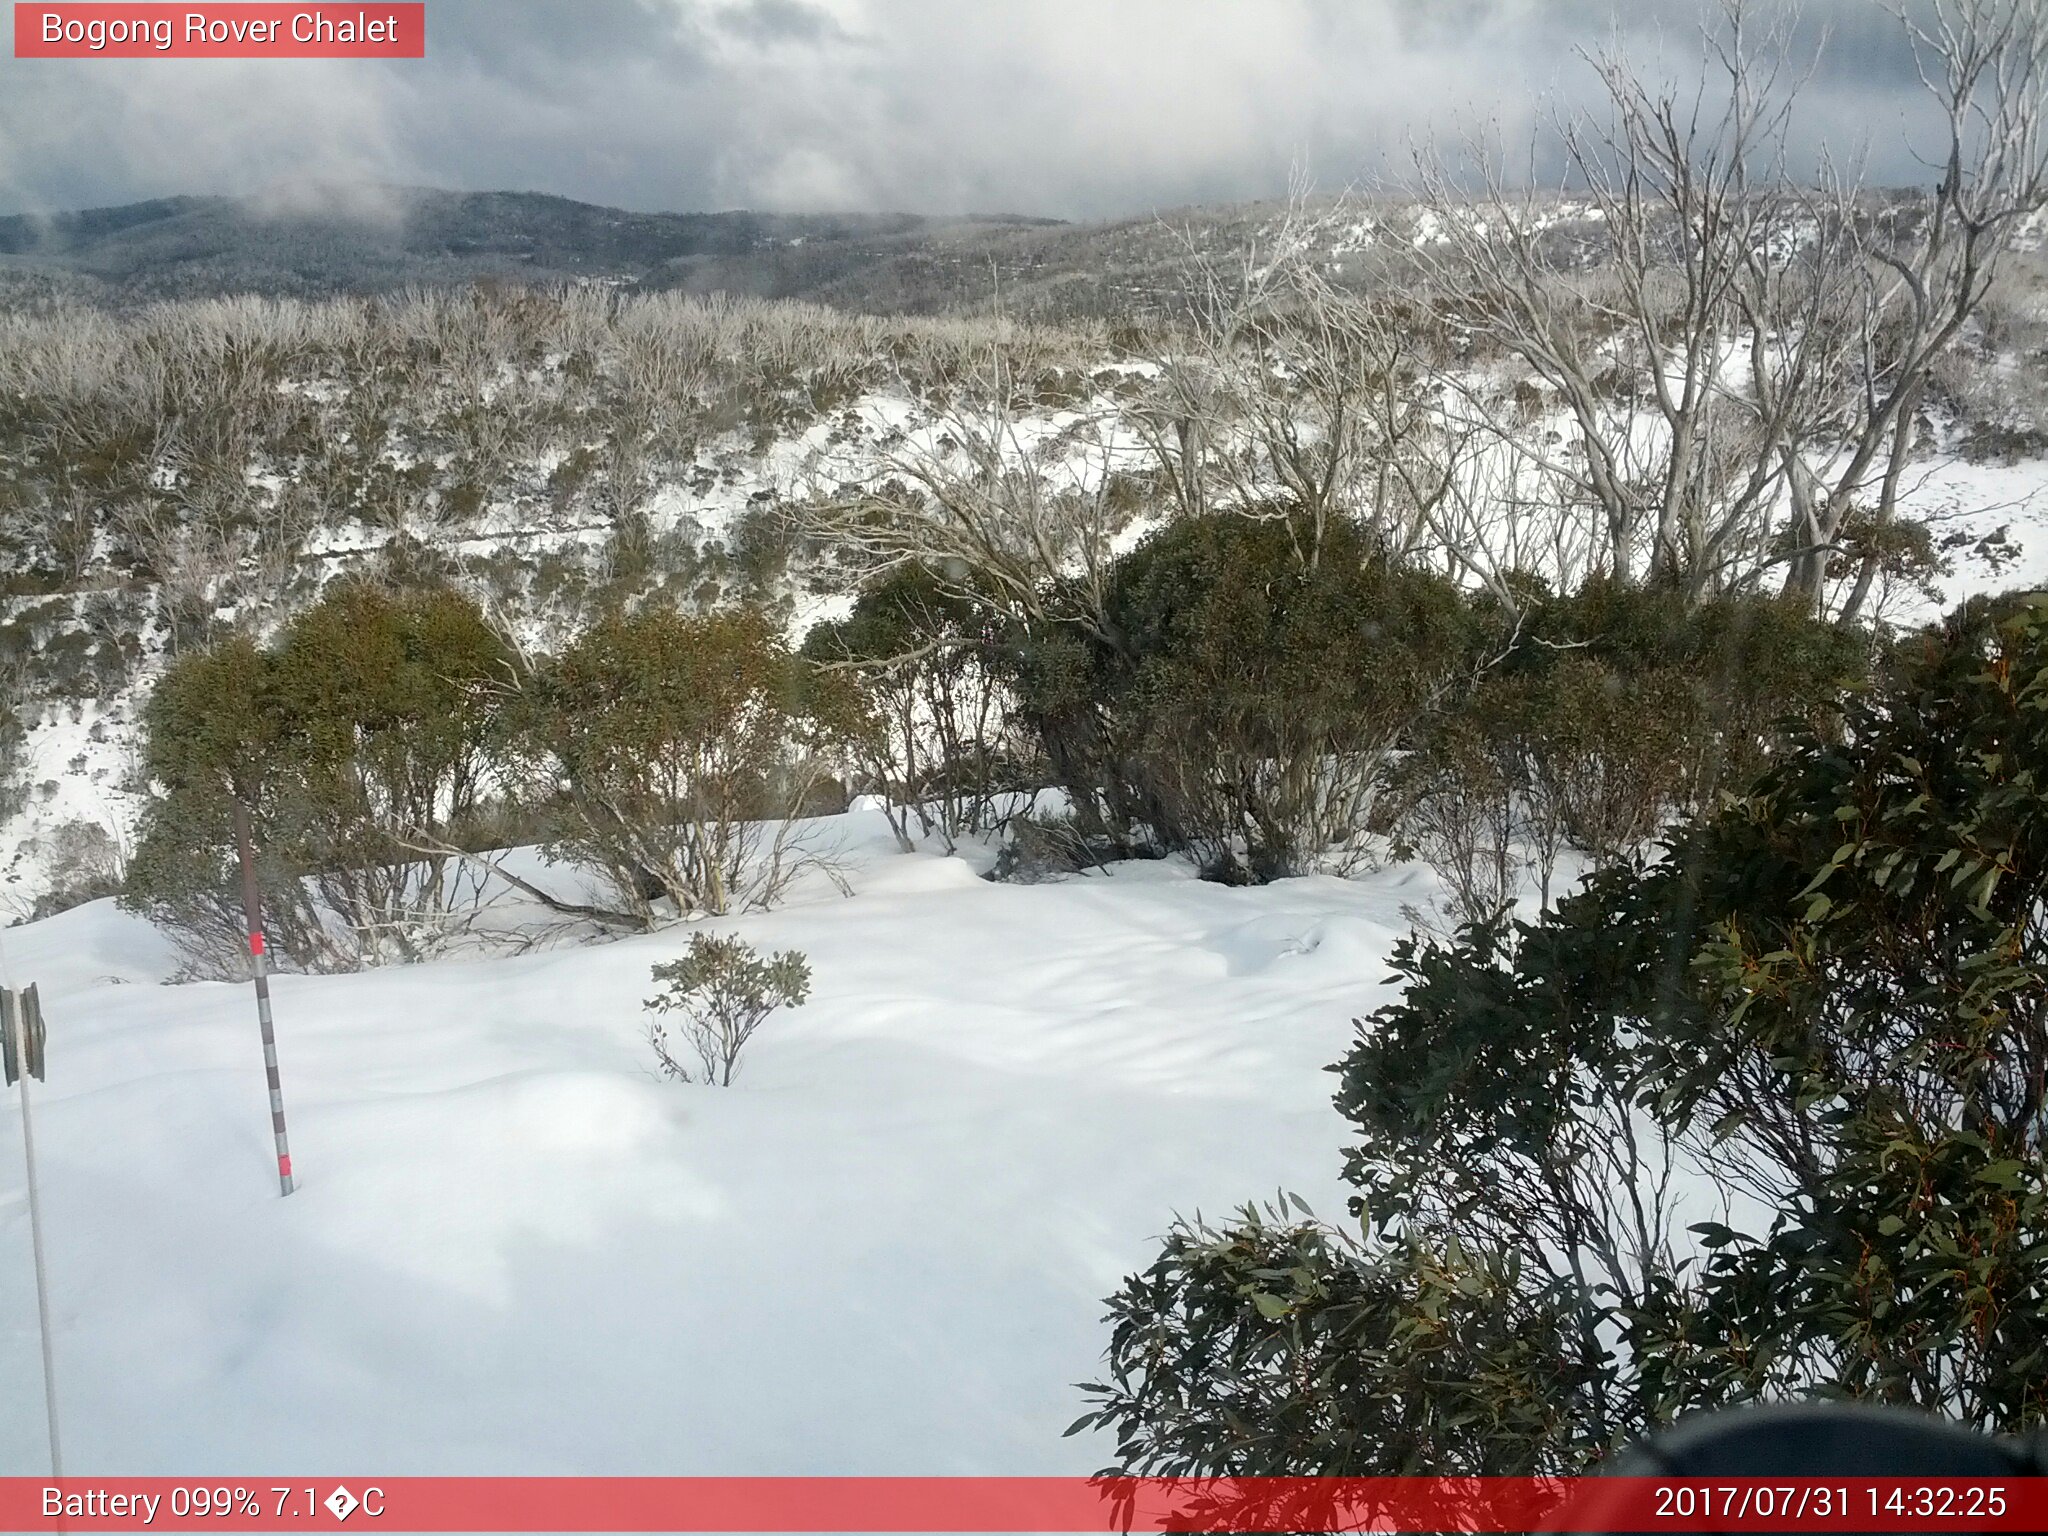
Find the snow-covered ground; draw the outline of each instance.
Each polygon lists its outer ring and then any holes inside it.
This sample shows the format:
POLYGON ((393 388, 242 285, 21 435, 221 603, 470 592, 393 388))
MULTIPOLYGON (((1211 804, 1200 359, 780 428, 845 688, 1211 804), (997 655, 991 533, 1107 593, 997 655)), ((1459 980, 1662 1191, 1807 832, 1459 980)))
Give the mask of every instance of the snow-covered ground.
MULTIPOLYGON (((815 879, 781 910, 713 925, 811 958, 813 1000, 769 1022, 729 1092, 659 1081, 644 1036, 650 965, 680 953, 691 932, 276 984, 282 1069, 300 1191, 277 1198, 252 998, 245 986, 159 986, 177 960, 149 926, 102 901, 0 934, 11 984, 39 983, 51 1029, 51 1083, 37 1090, 67 1469, 75 1473, 1089 1473, 1111 1459, 1102 1439, 1062 1439, 1105 1344, 1102 1298, 1150 1257, 1173 1214, 1226 1209, 1284 1187, 1341 1220, 1343 1124, 1328 1102, 1353 1019, 1386 998, 1387 953, 1434 887, 1414 869, 1239 890, 1201 883, 1181 863, 1133 864, 1046 886, 990 885, 986 852, 900 856, 878 813, 824 821, 855 894, 815 879)), ((118 695, 49 703, 28 720, 28 808, 0 828, 0 921, 44 889, 47 834, 70 822, 106 827, 123 846, 143 802, 132 773, 137 713, 162 660, 156 643, 118 695)), ((700 484, 661 486, 646 508, 653 532, 726 540, 757 499, 871 478, 890 452, 940 453, 943 430, 904 399, 881 395, 756 451, 734 438, 700 484)), ((1937 460, 1914 477, 1908 503, 1958 540, 1940 600, 2048 579, 2048 464, 1937 460)), ((0 1106, 0 1476, 41 1470, 41 1399, 15 1098, 0 1106)), ((1080 418, 1055 411, 1025 423, 1016 445, 1084 478, 1136 455, 1128 432, 1062 437, 1080 418)), ((601 542, 598 525, 492 507, 464 543, 555 550, 601 542)), ((849 605, 845 590, 797 581, 790 590, 792 633, 849 605)), ((1908 594, 1893 621, 1932 616, 1908 594)))
MULTIPOLYGON (((1950 552, 1953 570, 1939 585, 1942 606, 1953 606, 1975 594, 2048 585, 2048 462, 2031 458, 2012 462, 1971 463, 1953 459, 1940 460, 1919 471, 1911 490, 1911 506, 1930 523, 1936 541, 1956 537, 1959 546, 1950 552)), ((1906 618, 1932 618, 1932 610, 1908 610, 1906 618)))
MULTIPOLYGON (((14 984, 39 983, 49 1027, 49 1084, 34 1087, 69 1473, 810 1474, 1089 1473, 1110 1459, 1103 1440, 1061 1438, 1104 1347, 1101 1298, 1150 1258, 1172 1213, 1226 1209, 1284 1186, 1340 1221, 1342 1123, 1329 1101, 1352 1019, 1384 1000, 1390 944, 1430 889, 1414 870, 1235 889, 1199 882, 1179 863, 1129 864, 1051 885, 996 885, 977 878, 986 853, 897 855, 877 813, 821 821, 855 894, 816 879, 776 912, 716 922, 762 948, 801 948, 813 968, 812 1000, 767 1022, 729 1091, 658 1081, 643 1034, 651 964, 682 952, 691 928, 600 945, 275 983, 278 1034, 298 1192, 278 1198, 252 996, 245 985, 158 986, 175 960, 155 931, 103 901, 0 933, 14 984)), ((9 1092, 0 1127, 0 1475, 42 1467, 41 1395, 17 1109, 9 1092)))

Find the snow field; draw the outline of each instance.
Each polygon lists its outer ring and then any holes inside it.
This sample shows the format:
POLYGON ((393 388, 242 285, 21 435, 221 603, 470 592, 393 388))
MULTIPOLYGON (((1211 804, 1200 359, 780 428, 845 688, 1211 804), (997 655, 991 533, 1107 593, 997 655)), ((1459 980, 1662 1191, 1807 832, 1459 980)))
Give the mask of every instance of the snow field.
MULTIPOLYGON (((1246 891, 1201 883, 1180 863, 1130 864, 1055 885, 995 886, 976 877, 987 853, 898 855, 872 812, 823 821, 856 894, 814 880, 777 912, 718 921, 763 950, 799 947, 814 969, 811 1002, 767 1022, 730 1091, 660 1082, 643 1038, 649 967, 686 947, 689 927, 603 945, 274 983, 282 1077, 299 1192, 277 1197, 253 1001, 246 985, 155 986, 175 959, 150 927, 101 901, 1 935, 15 983, 40 982, 50 1029, 50 1083, 35 1086, 68 1472, 76 1474, 1039 1474, 1092 1472, 1110 1460, 1106 1440, 1062 1437, 1104 1347, 1101 1298, 1149 1259, 1175 1211, 1213 1215, 1284 1186, 1341 1222, 1344 1125, 1328 1101, 1353 1018, 1385 998, 1386 956, 1424 877, 1399 869, 1362 881, 1309 878, 1246 891)), ((34 1474, 42 1456, 41 1408, 17 1115, 10 1093, 0 1131, 0 1474, 34 1474)))

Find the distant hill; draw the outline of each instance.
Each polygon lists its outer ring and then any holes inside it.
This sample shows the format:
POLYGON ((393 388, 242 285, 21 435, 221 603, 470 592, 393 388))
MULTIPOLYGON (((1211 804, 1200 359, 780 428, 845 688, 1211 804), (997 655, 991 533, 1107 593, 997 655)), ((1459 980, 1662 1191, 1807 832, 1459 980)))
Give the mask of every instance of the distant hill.
POLYGON ((1094 225, 998 214, 943 219, 899 214, 637 213, 541 194, 344 185, 294 189, 288 198, 178 197, 60 214, 0 216, 0 304, 68 295, 114 305, 239 293, 316 297, 500 279, 518 281, 608 280, 626 288, 808 299, 875 313, 936 313, 984 307, 997 295, 1012 313, 1122 316, 1156 307, 1176 294, 1187 228, 1199 229, 1201 243, 1242 244, 1266 226, 1271 208, 1203 209, 1094 225))
MULTIPOLYGON (((811 300, 854 312, 922 316, 986 310, 994 301, 1015 318, 1135 320, 1184 311, 1192 252, 1232 271, 1270 246, 1285 210, 1275 203, 1201 206, 1088 224, 997 214, 941 218, 904 214, 640 213, 531 192, 464 193, 369 184, 311 184, 256 198, 180 197, 61 214, 0 216, 0 308, 26 308, 69 298, 112 306, 243 293, 310 298, 473 283, 603 281, 623 289, 811 300)), ((1326 203, 1314 234, 1337 281, 1369 285, 1390 260, 1433 239, 1428 215, 1412 203, 1326 203)), ((1544 227, 1581 262, 1597 265, 1607 236, 1583 202, 1556 200, 1544 227)), ((2039 230, 2020 230, 2015 243, 2034 248, 2039 230)), ((1904 194, 1873 191, 1873 206, 1904 194)))
POLYGON ((247 292, 310 297, 496 278, 531 282, 598 278, 639 286, 805 298, 834 287, 860 292, 864 274, 900 269, 880 285, 922 304, 921 282, 902 277, 944 260, 937 252, 992 243, 1057 226, 1056 221, 1011 217, 934 219, 910 215, 778 215, 749 212, 645 214, 526 192, 455 193, 419 188, 312 187, 279 200, 185 196, 60 214, 0 216, 0 267, 18 288, 32 279, 118 303, 247 292))

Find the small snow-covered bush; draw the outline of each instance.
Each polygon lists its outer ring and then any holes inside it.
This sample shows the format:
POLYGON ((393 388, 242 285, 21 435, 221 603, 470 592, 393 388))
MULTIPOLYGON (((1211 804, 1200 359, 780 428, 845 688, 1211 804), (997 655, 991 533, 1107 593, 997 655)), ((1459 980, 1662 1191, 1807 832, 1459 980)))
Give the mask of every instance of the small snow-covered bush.
POLYGON ((806 958, 798 950, 781 951, 765 958, 738 938, 697 934, 684 958, 652 967, 653 978, 667 986, 645 1005, 658 1014, 680 1012, 684 1017, 683 1032, 700 1065, 697 1076, 677 1059, 668 1044, 666 1027, 658 1018, 649 1024, 648 1037, 664 1077, 730 1087, 741 1051, 767 1017, 779 1008, 801 1006, 809 994, 810 974, 806 958))

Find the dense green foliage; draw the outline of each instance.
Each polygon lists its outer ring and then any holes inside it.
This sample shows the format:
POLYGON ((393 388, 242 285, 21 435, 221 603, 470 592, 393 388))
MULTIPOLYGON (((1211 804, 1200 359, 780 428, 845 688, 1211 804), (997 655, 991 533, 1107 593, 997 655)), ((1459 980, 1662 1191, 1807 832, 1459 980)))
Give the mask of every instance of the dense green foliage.
POLYGON ((864 706, 853 764, 859 785, 881 795, 904 847, 916 830, 946 841, 1001 820, 1005 792, 1048 786, 1063 791, 1079 859, 1183 852, 1211 878, 1237 882, 1364 867, 1391 851, 1422 856, 1444 880, 1457 918, 1487 917, 1533 883, 1546 901, 1560 855, 1574 849, 1599 866, 1639 855, 1674 817, 1745 785, 1765 766, 1788 721, 1822 726, 1867 672, 1868 636, 1809 618, 1795 603, 1755 597, 1692 602, 1678 592, 1597 582, 1560 596, 1523 581, 1515 612, 1385 553, 1360 523, 1276 507, 1172 519, 1108 566, 1098 589, 1058 580, 1029 613, 974 579, 906 562, 871 585, 846 620, 817 627, 805 655, 851 676, 864 706))
POLYGON ((150 704, 148 774, 165 789, 136 852, 129 899, 219 958, 239 949, 228 808, 237 796, 251 810, 265 897, 286 960, 321 967, 417 957, 466 927, 482 901, 493 849, 514 836, 602 873, 610 895, 594 908, 521 889, 567 913, 627 927, 771 902, 801 858, 791 818, 843 806, 841 780, 881 796, 902 844, 1014 826, 1013 871, 1073 866, 1136 853, 1186 853, 1212 878, 1237 882, 1356 867, 1403 848, 1421 853, 1447 882, 1462 917, 1488 917, 1572 846, 1602 865, 1633 856, 1679 811, 1698 808, 1766 763, 1781 715, 1822 722, 1860 671, 1863 641, 1762 599, 1689 606, 1674 595, 1595 586, 1562 598, 1536 592, 1513 622, 1437 575, 1391 560, 1358 524, 1274 510, 1173 520, 1109 566, 1095 608, 1057 583, 1028 617, 967 580, 911 563, 896 566, 793 655, 770 614, 747 607, 692 614, 663 602, 606 604, 558 656, 514 656, 469 601, 434 580, 337 584, 266 650, 235 636, 182 652, 150 704), (1060 789, 1072 819, 1017 819, 1022 793, 1060 789))
POLYGON ((1357 525, 1332 519, 1312 544, 1307 520, 1277 509, 1268 516, 1221 514, 1179 519, 1145 540, 1115 565, 1100 625, 1011 629, 1004 652, 1022 715, 1041 737, 1051 774, 1082 812, 1128 843, 1148 836, 1166 849, 1189 851, 1216 878, 1262 880, 1351 861, 1391 751, 1447 688, 1465 649, 1469 612, 1452 583, 1386 560, 1357 525))
POLYGON ((1391 825, 1445 879, 1459 920, 1489 918, 1532 875, 1547 902, 1559 854, 1573 848, 1602 866, 1641 855, 1677 813, 1709 811, 1722 791, 1741 791, 1761 772, 1789 722, 1824 729, 1867 673, 1869 640, 1857 629, 1819 622, 1782 598, 1729 597, 1698 605, 1674 591, 1596 582, 1562 597, 1538 592, 1518 619, 1480 612, 1466 686, 1428 717, 1396 779, 1391 825))
POLYGON ((638 614, 609 613, 529 678, 508 713, 507 735, 525 792, 552 805, 549 848, 606 874, 620 908, 641 922, 652 921, 663 902, 673 914, 725 912, 771 901, 789 873, 789 817, 804 806, 829 770, 829 758, 857 728, 857 702, 836 676, 817 672, 792 653, 765 615, 746 609, 696 616, 652 607, 638 614))
POLYGON ((467 933, 490 899, 504 835, 514 831, 609 875, 619 899, 605 909, 559 902, 528 881, 524 893, 580 915, 627 925, 770 900, 791 868, 788 821, 817 786, 827 761, 817 753, 852 734, 857 709, 845 686, 793 658, 766 617, 749 609, 695 619, 667 609, 606 615, 557 658, 516 657, 466 598, 438 588, 396 592, 351 582, 334 588, 266 650, 239 636, 182 655, 167 673, 149 704, 147 773, 163 792, 147 813, 124 899, 181 936, 200 970, 233 970, 242 942, 231 805, 248 808, 266 915, 281 963, 321 969, 417 958, 467 933))
POLYGON ((495 687, 504 681, 508 655, 470 603, 447 592, 397 594, 345 583, 294 622, 269 652, 238 636, 179 658, 148 705, 146 772, 165 792, 146 811, 124 900, 217 957, 236 945, 241 921, 230 805, 238 798, 249 811, 269 920, 283 962, 322 968, 380 958, 416 958, 451 913, 475 904, 476 875, 455 845, 468 837, 486 797, 495 687))
POLYGON ((1314 546, 1296 518, 1215 516, 1181 522, 1142 544, 1118 568, 1110 597, 1110 617, 1125 646, 1102 657, 1104 703, 1131 770, 1176 841, 1196 850, 1209 867, 1262 879, 1304 872, 1332 855, 1341 859, 1364 820, 1389 754, 1449 685, 1464 646, 1469 613, 1451 582, 1384 560, 1361 529, 1339 520, 1326 524, 1314 546))
POLYGON ((2048 605, 2030 604, 2001 619, 1978 615, 1901 650, 1879 688, 1847 703, 1838 728, 1803 732, 1744 795, 1681 826, 1657 864, 1609 868, 1537 921, 1474 923, 1450 943, 1416 939, 1396 952, 1403 995, 1365 1022, 1339 1073, 1338 1104, 1358 1135, 1346 1159, 1358 1236, 1276 1211, 1226 1230, 1181 1226, 1156 1265, 1114 1297, 1109 1377, 1088 1420, 1113 1425, 1131 1470, 1216 1473, 1574 1472, 1683 1411, 1736 1401, 1831 1393, 1920 1406, 1981 1428, 2024 1429, 2048 1417, 2048 760, 2048 605))

